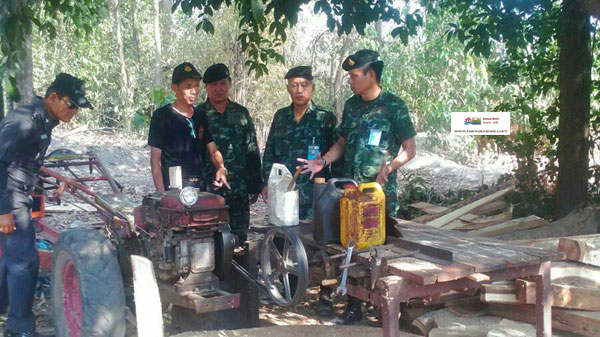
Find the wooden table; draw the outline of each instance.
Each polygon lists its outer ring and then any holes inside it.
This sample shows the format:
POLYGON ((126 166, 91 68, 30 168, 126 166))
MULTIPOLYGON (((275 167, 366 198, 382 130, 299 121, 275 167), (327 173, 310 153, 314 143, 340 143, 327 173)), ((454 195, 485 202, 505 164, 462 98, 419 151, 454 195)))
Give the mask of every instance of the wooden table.
MULTIPOLYGON (((552 337, 551 317, 550 274, 550 263, 564 258, 563 253, 535 248, 518 246, 502 241, 486 238, 474 237, 464 233, 436 228, 408 221, 398 220, 398 226, 403 235, 402 239, 453 252, 452 262, 441 261, 417 255, 400 257, 386 256, 386 265, 372 290, 368 264, 351 268, 347 286, 348 294, 379 307, 381 311, 381 323, 386 337, 399 336, 399 315, 400 303, 405 303, 414 298, 431 298, 458 289, 478 288, 483 283, 529 277, 536 282, 536 307, 537 337, 552 337), (484 274, 490 279, 483 281, 473 276, 484 274)), ((313 241, 311 224, 305 223, 294 227, 307 249, 316 248, 330 255, 344 253, 344 248, 337 244, 321 245, 313 241)), ((311 281, 328 278, 332 275, 314 275, 311 267, 311 281)), ((368 253, 361 256, 353 257, 353 261, 368 259, 368 253)))

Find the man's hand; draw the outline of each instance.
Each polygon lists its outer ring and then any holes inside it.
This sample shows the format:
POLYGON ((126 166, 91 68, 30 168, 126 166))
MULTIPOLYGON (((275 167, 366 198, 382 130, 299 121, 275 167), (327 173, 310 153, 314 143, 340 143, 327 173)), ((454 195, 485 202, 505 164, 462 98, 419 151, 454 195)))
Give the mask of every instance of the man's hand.
POLYGON ((258 198, 261 193, 253 193, 249 195, 249 200, 250 204, 255 204, 258 199, 258 198))
POLYGON ((316 173, 320 172, 324 167, 324 162, 320 157, 312 160, 308 160, 303 158, 297 158, 297 161, 303 163, 301 166, 302 170, 301 174, 307 174, 305 173, 311 172, 310 179, 312 179, 316 173))
POLYGON ((264 187, 260 194, 261 194, 261 196, 264 202, 267 203, 268 199, 268 188, 266 187, 264 187))
POLYGON ((6 214, 0 215, 0 234, 8 235, 12 234, 15 231, 16 227, 15 229, 14 217, 12 213, 8 213, 6 214))
POLYGON ((392 172, 392 168, 388 165, 387 164, 385 158, 382 161, 376 180, 376 182, 383 186, 384 184, 388 182, 388 175, 392 172))
POLYGON ((226 186, 227 188, 231 190, 231 188, 227 181, 227 170, 223 167, 222 167, 217 170, 215 177, 215 181, 213 181, 213 186, 217 189, 221 188, 222 186, 226 186))

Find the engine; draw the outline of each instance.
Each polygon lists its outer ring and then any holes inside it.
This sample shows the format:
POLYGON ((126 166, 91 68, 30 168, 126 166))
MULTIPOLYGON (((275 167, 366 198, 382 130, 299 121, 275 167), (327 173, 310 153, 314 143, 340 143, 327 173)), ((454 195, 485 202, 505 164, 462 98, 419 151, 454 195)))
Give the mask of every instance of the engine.
POLYGON ((233 236, 230 231, 228 209, 222 196, 204 192, 199 192, 190 186, 180 190, 175 188, 165 192, 151 194, 144 197, 142 205, 136 208, 135 213, 136 226, 147 232, 150 237, 150 242, 146 242, 149 258, 154 262, 157 278, 163 281, 168 281, 178 283, 182 291, 192 289, 209 287, 213 274, 221 278, 227 277, 233 253, 233 236))

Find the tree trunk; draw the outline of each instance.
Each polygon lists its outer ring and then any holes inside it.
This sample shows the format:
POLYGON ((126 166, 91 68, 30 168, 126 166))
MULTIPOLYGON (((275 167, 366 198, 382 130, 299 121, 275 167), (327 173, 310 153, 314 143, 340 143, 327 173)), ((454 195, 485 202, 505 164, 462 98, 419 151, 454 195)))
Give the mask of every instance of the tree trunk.
POLYGON ((30 103, 33 99, 34 95, 33 82, 33 72, 32 49, 32 40, 30 35, 26 35, 23 44, 25 55, 25 57, 20 64, 21 68, 17 76, 17 86, 21 96, 21 100, 18 102, 16 102, 18 107, 19 106, 30 103))
POLYGON ((125 60, 123 38, 122 39, 121 27, 120 0, 111 0, 110 5, 114 23, 114 31, 118 52, 120 71, 121 93, 122 99, 125 106, 129 100, 129 82, 125 60))
POLYGON ((5 113, 4 104, 4 92, 2 84, 2 78, 0 78, 0 122, 3 118, 5 113))
MULTIPOLYGON (((167 36, 172 36, 173 32, 173 28, 174 24, 171 9, 173 4, 173 0, 160 0, 161 12, 161 31, 167 36)), ((162 48, 166 57, 173 54, 173 47, 171 43, 171 39, 165 39, 162 43, 162 48)))
POLYGON ((154 84, 155 88, 161 88, 161 68, 162 48, 161 41, 160 18, 160 0, 154 0, 154 20, 153 24, 154 28, 155 52, 155 69, 154 84))
POLYGON ((584 13, 576 0, 564 0, 559 37, 560 57, 559 80, 560 89, 559 102, 560 113, 559 124, 559 140, 558 149, 559 171, 556 202, 555 218, 560 218, 586 202, 589 173, 589 132, 591 80, 590 19, 588 15, 584 13))
POLYGON ((134 52, 136 56, 137 62, 135 62, 139 64, 140 58, 140 45, 139 34, 137 26, 137 0, 130 0, 131 6, 131 10, 130 14, 131 18, 131 30, 132 38, 134 46, 134 52))
POLYGON ((339 52, 339 58, 338 63, 336 67, 337 69, 333 83, 334 103, 335 114, 339 121, 342 117, 344 100, 341 96, 343 84, 343 70, 341 66, 344 60, 347 56, 347 54, 353 40, 346 34, 344 38, 343 44, 339 52))

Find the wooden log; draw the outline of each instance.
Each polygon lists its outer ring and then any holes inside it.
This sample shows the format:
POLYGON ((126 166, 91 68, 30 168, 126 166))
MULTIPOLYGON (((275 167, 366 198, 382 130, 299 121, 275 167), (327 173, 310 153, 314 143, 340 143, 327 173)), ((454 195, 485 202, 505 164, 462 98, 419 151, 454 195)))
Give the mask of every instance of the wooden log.
MULTIPOLYGON (((552 302, 552 306, 556 307, 585 310, 600 311, 600 284, 596 283, 592 281, 575 277, 569 278, 562 278, 552 281, 551 286, 552 302)), ((536 289, 535 282, 528 281, 523 279, 517 279, 516 284, 516 297, 520 302, 528 304, 536 304, 536 289)))
POLYGON ((440 227, 468 213, 477 208, 490 202, 498 199, 510 192, 515 188, 511 186, 494 193, 483 198, 458 209, 438 218, 428 222, 426 224, 435 227, 440 227))
MULTIPOLYGON (((553 329, 564 330, 585 336, 594 337, 600 336, 600 312, 577 310, 558 308, 553 308, 552 313, 552 325, 553 329)), ((490 313, 497 316, 530 323, 535 324, 536 313, 535 312, 535 305, 523 304, 518 305, 504 304, 489 304, 488 309, 490 313)))
POLYGON ((516 304, 520 303, 516 297, 516 287, 514 282, 498 282, 500 283, 483 284, 481 289, 480 298, 481 302, 488 303, 512 303, 516 304))
POLYGON ((486 237, 498 235, 513 231, 517 231, 529 229, 539 227, 548 223, 549 222, 542 218, 532 215, 524 218, 515 219, 511 221, 504 223, 499 224, 476 230, 469 232, 470 234, 478 236, 486 236, 486 237))
POLYGON ((595 266, 600 266, 600 237, 586 238, 571 238, 565 237, 559 239, 558 250, 564 252, 568 260, 576 261, 595 266))

